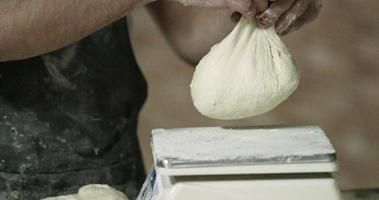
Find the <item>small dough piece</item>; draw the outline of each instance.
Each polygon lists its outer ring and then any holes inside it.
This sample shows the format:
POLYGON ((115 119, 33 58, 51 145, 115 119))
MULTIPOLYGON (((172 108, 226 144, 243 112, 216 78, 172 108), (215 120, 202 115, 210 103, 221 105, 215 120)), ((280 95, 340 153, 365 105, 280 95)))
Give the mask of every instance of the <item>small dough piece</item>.
POLYGON ((80 188, 78 194, 67 195, 65 196, 51 197, 43 199, 41 200, 128 200, 128 199, 125 194, 121 193, 123 192, 118 191, 111 187, 107 185, 93 184, 89 184, 91 185, 87 185, 80 188))
POLYGON ((200 61, 196 68, 191 84, 191 94, 193 102, 198 111, 209 118, 228 120, 245 118, 258 115, 269 111, 285 100, 297 87, 299 80, 298 72, 289 52, 273 27, 266 29, 261 29, 257 27, 255 21, 242 17, 240 21, 229 35, 222 41, 212 47, 210 52, 200 61))
POLYGON ((79 199, 78 195, 74 194, 72 195, 68 195, 55 197, 51 197, 43 199, 41 200, 79 200, 79 199))
POLYGON ((123 192, 118 191, 111 187, 107 185, 94 184, 81 187, 78 194, 80 200, 128 200, 128 199, 125 194, 121 193, 123 192))

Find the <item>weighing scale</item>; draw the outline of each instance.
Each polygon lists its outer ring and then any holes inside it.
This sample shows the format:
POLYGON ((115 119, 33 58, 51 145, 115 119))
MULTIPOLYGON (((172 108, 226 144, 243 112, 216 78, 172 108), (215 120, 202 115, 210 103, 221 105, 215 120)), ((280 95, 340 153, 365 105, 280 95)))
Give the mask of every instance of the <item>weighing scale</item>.
POLYGON ((154 159, 154 166, 143 187, 138 198, 140 200, 306 200, 341 200, 340 193, 331 174, 337 170, 335 150, 322 129, 316 126, 269 126, 265 127, 217 127, 195 128, 159 129, 152 130, 151 143, 154 159))

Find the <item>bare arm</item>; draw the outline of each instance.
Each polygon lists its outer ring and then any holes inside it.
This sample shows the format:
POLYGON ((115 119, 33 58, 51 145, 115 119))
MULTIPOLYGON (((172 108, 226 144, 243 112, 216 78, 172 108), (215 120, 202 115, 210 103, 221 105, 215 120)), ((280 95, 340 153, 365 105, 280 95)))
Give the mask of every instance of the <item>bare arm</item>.
MULTIPOLYGON (((30 57, 48 52, 68 45, 75 42, 114 21, 124 16, 137 5, 142 5, 155 0, 0 0, 0 61, 21 59, 30 57)), ((251 7, 250 0, 176 0, 188 5, 192 5, 214 7, 231 8, 247 15, 251 15, 251 7)))
MULTIPOLYGON (((210 47, 225 37, 231 30, 235 24, 230 17, 233 11, 237 11, 248 17, 257 17, 257 22, 263 29, 275 25, 278 33, 284 35, 291 31, 296 30, 315 19, 320 11, 321 5, 321 0, 274 0, 270 5, 269 0, 221 0, 218 6, 209 6, 219 8, 229 8, 229 10, 225 9, 218 9, 194 7, 185 7, 176 2, 161 0, 149 5, 149 10, 160 26, 168 41, 171 45, 182 58, 191 64, 195 64, 208 52, 210 47)), ((205 2, 200 0, 177 0, 183 3, 190 1, 199 2, 205 2)), ((220 1, 215 0, 216 3, 220 1)))
POLYGON ((20 59, 30 57, 51 51, 65 46, 77 41, 93 32, 122 17, 126 16, 129 11, 138 4, 141 0, 50 0, 0 0, 0 61, 20 59))
POLYGON ((179 56, 189 63, 194 65, 208 52, 210 47, 221 40, 231 31, 235 24, 231 19, 232 12, 227 10, 209 8, 207 7, 186 7, 177 2, 167 1, 158 1, 148 5, 148 9, 151 14, 160 27, 166 37, 167 40, 179 56))
POLYGON ((208 1, 196 0, 177 0, 177 2, 166 0, 161 0, 148 5, 148 9, 160 27, 170 44, 174 49, 184 60, 193 65, 196 65, 199 60, 209 51, 210 47, 219 42, 232 30, 239 18, 233 21, 231 17, 235 10, 247 17, 253 17, 266 9, 268 5, 268 0, 227 0, 213 1, 216 5, 205 5, 205 7, 196 7, 182 6, 183 3, 191 1, 196 3, 197 2, 206 2, 208 1))

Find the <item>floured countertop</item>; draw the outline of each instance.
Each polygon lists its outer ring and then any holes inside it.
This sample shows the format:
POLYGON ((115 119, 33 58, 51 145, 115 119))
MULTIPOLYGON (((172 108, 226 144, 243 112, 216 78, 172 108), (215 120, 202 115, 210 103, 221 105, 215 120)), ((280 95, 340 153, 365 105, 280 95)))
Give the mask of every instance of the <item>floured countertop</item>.
POLYGON ((155 160, 157 166, 171 168, 196 167, 248 165, 290 163, 329 162, 335 160, 335 151, 322 129, 316 126, 276 126, 272 127, 218 127, 196 128, 160 129, 153 130, 152 135, 152 147, 155 160))

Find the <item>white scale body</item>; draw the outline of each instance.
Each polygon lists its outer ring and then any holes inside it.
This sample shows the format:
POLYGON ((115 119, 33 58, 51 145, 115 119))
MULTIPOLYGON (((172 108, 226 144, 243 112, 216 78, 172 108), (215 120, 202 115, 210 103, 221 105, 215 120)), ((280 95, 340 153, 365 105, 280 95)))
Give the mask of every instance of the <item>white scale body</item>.
POLYGON ((169 129, 157 129, 152 131, 151 140, 155 165, 154 183, 150 184, 150 195, 146 195, 146 183, 138 199, 161 200, 341 200, 340 193, 331 174, 337 170, 335 151, 322 129, 316 126, 274 126, 272 127, 242 127, 238 128, 228 127, 191 128, 169 129))

